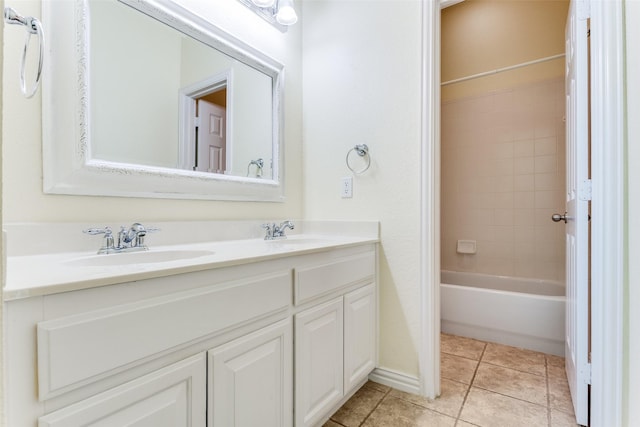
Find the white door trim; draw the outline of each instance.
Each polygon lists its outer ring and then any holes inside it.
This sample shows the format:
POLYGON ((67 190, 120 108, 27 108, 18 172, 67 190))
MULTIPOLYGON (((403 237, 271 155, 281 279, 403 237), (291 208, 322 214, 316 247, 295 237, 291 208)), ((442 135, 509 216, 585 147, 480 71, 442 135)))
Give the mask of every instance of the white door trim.
MULTIPOLYGON (((592 170, 593 190, 592 215, 592 359, 591 427, 621 426, 622 418, 623 307, 624 180, 624 107, 624 82, 623 5, 621 1, 592 0, 591 4, 592 140, 592 170)), ((419 354, 420 388, 423 395, 433 397, 439 393, 439 298, 439 182, 439 163, 440 135, 439 112, 440 19, 438 2, 425 0, 422 5, 422 170, 420 194, 421 202, 421 327, 419 354)))
POLYGON ((591 334, 592 351, 591 427, 622 426, 623 379, 622 374, 623 364, 624 212, 624 113, 624 92, 625 88, 624 59, 624 18, 622 1, 591 0, 591 84, 592 149, 591 161, 593 186, 592 213, 591 304, 592 330, 591 334))
POLYGON ((421 143, 420 228, 420 284, 421 320, 419 355, 419 370, 420 392, 423 396, 434 398, 440 394, 440 173, 440 5, 438 1, 427 0, 422 2, 422 84, 421 143))

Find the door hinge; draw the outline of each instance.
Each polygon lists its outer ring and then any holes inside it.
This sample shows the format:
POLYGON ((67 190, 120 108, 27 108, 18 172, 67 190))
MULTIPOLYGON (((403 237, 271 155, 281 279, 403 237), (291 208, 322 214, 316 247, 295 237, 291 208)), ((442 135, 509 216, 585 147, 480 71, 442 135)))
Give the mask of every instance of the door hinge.
POLYGON ((195 127, 199 127, 200 125, 200 117, 195 117, 194 120, 194 125, 195 127))
POLYGON ((591 363, 586 363, 583 369, 582 376, 584 379, 586 384, 591 385, 592 381, 591 379, 592 373, 592 367, 591 363))
POLYGON ((591 179, 584 179, 579 187, 578 196, 580 201, 588 201, 592 200, 592 183, 591 179))

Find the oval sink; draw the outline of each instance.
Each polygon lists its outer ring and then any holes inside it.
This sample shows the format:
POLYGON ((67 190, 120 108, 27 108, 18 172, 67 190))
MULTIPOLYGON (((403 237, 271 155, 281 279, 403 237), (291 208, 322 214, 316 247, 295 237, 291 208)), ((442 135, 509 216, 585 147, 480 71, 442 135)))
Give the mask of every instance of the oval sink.
POLYGON ((167 262, 179 260, 195 259, 200 257, 213 255, 216 252, 207 250, 165 250, 155 251, 154 250, 141 252, 127 252, 112 254, 103 254, 77 258, 65 262, 63 263, 70 266, 89 267, 116 266, 140 264, 145 264, 167 262))

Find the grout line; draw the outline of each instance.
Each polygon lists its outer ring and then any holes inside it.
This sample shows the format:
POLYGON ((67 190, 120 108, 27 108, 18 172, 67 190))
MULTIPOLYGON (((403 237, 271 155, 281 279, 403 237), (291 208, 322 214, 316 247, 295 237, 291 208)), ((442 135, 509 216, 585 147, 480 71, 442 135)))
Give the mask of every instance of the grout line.
POLYGON ((545 358, 545 372, 544 374, 540 374, 520 369, 512 367, 501 365, 494 363, 483 361, 483 363, 494 366, 506 369, 514 370, 515 371, 532 375, 539 377, 546 377, 546 356, 545 358))
POLYGON ((521 402, 541 407, 546 409, 547 405, 534 402, 521 398, 510 395, 486 388, 475 385, 474 387, 488 392, 493 394, 500 395, 506 397, 510 399, 517 400, 521 402))
POLYGON ((469 384, 466 392, 461 406, 456 417, 456 425, 460 419, 460 417, 465 405, 472 386, 474 381, 482 359, 486 350, 487 344, 485 341, 484 344, 481 354, 474 371, 473 375, 469 384))
POLYGON ((545 359, 545 374, 547 398, 547 412, 548 426, 551 427, 551 416, 550 397, 549 376, 549 371, 548 360, 546 356, 545 355, 544 361, 545 359))
POLYGON ((360 426, 364 425, 364 424, 367 420, 386 398, 390 393, 392 390, 392 388, 389 388, 383 396, 370 412, 363 419, 359 425, 360 426))

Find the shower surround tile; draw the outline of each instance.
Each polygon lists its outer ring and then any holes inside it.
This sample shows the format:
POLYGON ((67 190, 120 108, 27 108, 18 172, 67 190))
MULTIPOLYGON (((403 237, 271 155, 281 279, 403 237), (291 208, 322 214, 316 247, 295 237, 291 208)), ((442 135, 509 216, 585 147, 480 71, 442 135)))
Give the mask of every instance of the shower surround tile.
MULTIPOLYGON (((490 240, 499 245, 512 246, 520 236, 507 233, 492 236, 490 228, 497 225, 513 228, 528 224, 542 225, 533 214, 536 209, 544 209, 547 213, 564 212, 565 149, 564 102, 563 79, 559 78, 448 102, 442 105, 442 193, 441 218, 456 218, 442 224, 443 245, 465 239, 490 240), (475 200, 473 204, 456 205, 461 196, 475 200), (505 214, 510 210, 518 210, 518 215, 505 214), (490 210, 478 215, 474 209, 490 210)), ((517 264, 515 254, 511 253, 506 261, 504 257, 486 256, 481 247, 470 262, 469 256, 450 251, 442 253, 441 267, 445 270, 505 274, 538 279, 564 280, 564 259, 560 258, 542 264, 534 258, 519 258, 517 264), (497 262, 503 262, 508 268, 496 268, 497 262)), ((556 231, 561 230, 545 215, 544 224, 556 231)), ((550 242, 563 250, 565 241, 557 237, 550 242)))

